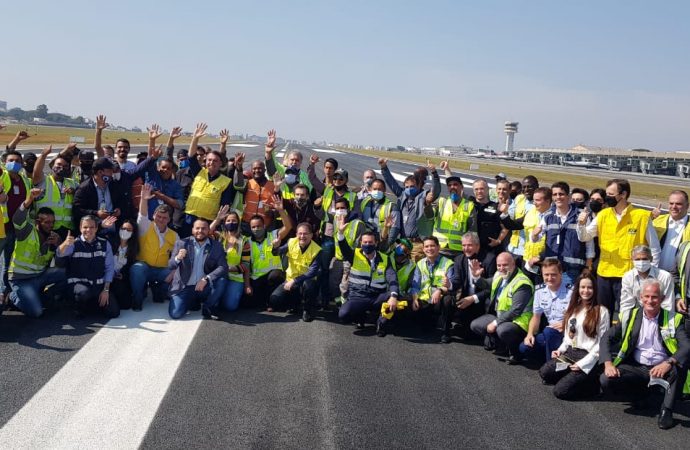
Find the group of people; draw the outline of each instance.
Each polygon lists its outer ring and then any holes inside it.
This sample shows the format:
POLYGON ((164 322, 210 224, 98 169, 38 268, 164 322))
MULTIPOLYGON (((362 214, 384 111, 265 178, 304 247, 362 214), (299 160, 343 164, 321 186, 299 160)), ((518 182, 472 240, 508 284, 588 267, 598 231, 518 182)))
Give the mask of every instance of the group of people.
POLYGON ((0 250, 4 252, 4 268, 0 289, 3 299, 28 316, 37 317, 57 298, 72 302, 79 314, 99 312, 112 319, 123 309, 141 311, 150 288, 152 302, 168 302, 169 316, 176 320, 197 309, 207 319, 243 306, 299 313, 305 322, 313 321, 315 311, 335 303, 339 320, 364 327, 369 317, 376 323, 376 335, 383 337, 405 321, 440 330, 440 342, 481 339, 485 347, 510 363, 537 362, 543 383, 553 385, 556 397, 570 400, 605 393, 636 396, 647 402, 658 388, 663 394, 658 426, 671 428, 674 403, 685 391, 689 346, 687 312, 690 241, 687 194, 679 189, 669 194, 668 214, 638 208, 630 203, 630 182, 612 178, 605 187, 588 191, 559 181, 546 188, 533 175, 511 183, 500 173, 492 190, 485 179, 475 179, 468 196, 461 178, 453 174, 447 160, 440 163, 448 193, 442 196, 441 177, 433 163, 418 168, 399 185, 383 159, 377 160, 382 178, 372 168, 364 172, 361 186, 351 190, 348 172, 334 160, 289 150, 281 161, 276 155, 276 132, 269 130, 264 157, 245 165, 245 153, 227 154, 228 130, 220 132, 220 151, 199 144, 208 127, 198 123, 188 149, 175 150, 175 140, 183 134, 178 126, 170 132, 165 150, 156 141, 163 135, 159 126, 150 126, 148 152, 129 162, 130 143, 122 138, 113 147, 101 144, 107 118, 97 116, 94 153, 69 145, 50 161, 51 146, 38 155, 20 154, 15 147, 29 135, 20 131, 2 156, 0 206, 6 226, 0 228, 0 250))

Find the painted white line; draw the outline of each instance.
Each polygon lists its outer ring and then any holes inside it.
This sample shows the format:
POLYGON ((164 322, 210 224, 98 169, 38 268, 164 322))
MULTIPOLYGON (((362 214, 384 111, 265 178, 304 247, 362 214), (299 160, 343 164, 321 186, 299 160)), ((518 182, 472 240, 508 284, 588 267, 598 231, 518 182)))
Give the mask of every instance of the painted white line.
POLYGON ((185 319, 174 322, 168 318, 167 305, 147 303, 143 312, 122 311, 122 317, 110 321, 19 411, 0 430, 0 448, 26 449, 45 448, 137 448, 145 435, 186 351, 201 323, 199 313, 193 313, 185 319))
POLYGON ((343 152, 335 150, 328 149, 324 149, 314 148, 310 150, 321 153, 338 154, 342 154, 343 152))
POLYGON ((234 144, 228 144, 228 146, 233 147, 257 147, 260 145, 258 144, 249 144, 238 143, 234 144))

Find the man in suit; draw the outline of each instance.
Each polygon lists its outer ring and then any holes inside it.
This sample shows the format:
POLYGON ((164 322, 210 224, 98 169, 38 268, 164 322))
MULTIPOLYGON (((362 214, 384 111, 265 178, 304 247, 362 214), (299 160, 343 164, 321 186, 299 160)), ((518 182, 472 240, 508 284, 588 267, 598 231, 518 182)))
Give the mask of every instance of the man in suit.
POLYGON ((457 311, 456 316, 459 326, 461 336, 466 337, 470 336, 469 323, 484 313, 484 304, 490 293, 490 285, 480 277, 476 278, 472 275, 473 269, 483 268, 483 274, 488 277, 492 277, 496 271, 496 258, 495 253, 480 249, 480 236, 474 230, 464 234, 462 238, 462 253, 454 259, 454 278, 451 285, 457 290, 455 295, 457 311))
POLYGON ((658 419, 658 428, 667 429, 674 425, 672 412, 678 389, 684 383, 684 370, 679 369, 686 365, 690 346, 690 340, 686 332, 682 315, 672 313, 661 309, 662 287, 657 279, 647 279, 643 282, 641 294, 642 306, 636 306, 632 311, 625 329, 620 323, 610 329, 602 339, 600 345, 600 360, 604 365, 604 372, 600 377, 600 383, 604 391, 632 395, 649 392, 646 388, 651 378, 663 379, 668 383, 658 419))
POLYGON ((196 300, 202 302, 202 314, 205 319, 217 319, 212 313, 223 293, 227 282, 228 268, 225 252, 222 245, 216 240, 209 239, 210 228, 208 222, 202 219, 197 219, 193 224, 191 236, 177 242, 172 252, 172 256, 168 264, 168 268, 175 271, 170 289, 171 297, 169 308, 169 314, 171 318, 178 319, 184 316, 192 303, 196 300))
POLYGON ((95 161, 92 168, 93 172, 92 177, 81 183, 74 194, 73 209, 72 217, 75 224, 75 229, 78 229, 81 218, 86 215, 90 215, 95 216, 102 221, 110 216, 114 216, 118 218, 117 224, 118 228, 123 218, 123 214, 126 209, 122 193, 112 182, 114 165, 111 160, 105 157, 101 157, 95 161))

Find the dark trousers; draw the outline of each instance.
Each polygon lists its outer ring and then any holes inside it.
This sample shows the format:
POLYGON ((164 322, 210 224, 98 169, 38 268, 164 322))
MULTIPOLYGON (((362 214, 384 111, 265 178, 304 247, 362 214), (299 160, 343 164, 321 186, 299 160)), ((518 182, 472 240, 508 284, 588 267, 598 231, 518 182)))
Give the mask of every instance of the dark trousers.
POLYGON ((597 275, 597 299, 600 305, 606 306, 610 313, 610 324, 613 320, 615 311, 619 310, 621 291, 622 278, 618 277, 604 277, 597 275))
POLYGON ((504 322, 499 324, 496 329, 496 332, 491 334, 487 332, 487 326, 496 319, 496 315, 486 314, 472 321, 470 327, 472 331, 485 339, 485 345, 499 348, 506 347, 511 355, 515 356, 519 355, 519 345, 524 339, 527 333, 520 327, 512 322, 504 322))
POLYGON ((573 371, 569 368, 560 371, 556 371, 556 365, 558 361, 555 359, 550 359, 540 368, 539 373, 545 384, 554 385, 553 392, 555 397, 564 400, 572 400, 589 397, 597 395, 599 391, 598 378, 599 371, 597 367, 593 368, 588 374, 581 370, 577 371, 573 371))
POLYGON ((318 287, 316 279, 312 278, 303 282, 300 286, 294 286, 290 291, 284 290, 284 284, 281 284, 274 290, 269 299, 269 305, 275 309, 285 309, 298 308, 301 304, 305 311, 313 311, 316 300, 316 295, 318 287))
POLYGON ((532 347, 525 345, 524 342, 519 344, 519 352, 531 360, 542 362, 550 360, 552 352, 558 349, 562 342, 564 334, 551 327, 545 327, 543 331, 535 336, 535 341, 532 347))
POLYGON ((117 278, 117 275, 112 281, 110 289, 113 295, 117 298, 120 309, 129 309, 132 307, 133 293, 131 287, 129 275, 129 271, 124 268, 120 274, 121 278, 117 278))
POLYGON ((351 294, 347 302, 340 308, 338 316, 341 321, 348 323, 353 321, 360 322, 364 322, 365 315, 367 311, 376 311, 377 316, 380 312, 381 305, 388 300, 390 296, 386 291, 377 296, 373 295, 369 297, 358 297, 351 294))
POLYGON ((469 338, 471 334, 470 324, 476 319, 484 314, 484 306, 482 301, 475 303, 464 309, 454 308, 454 318, 457 324, 456 329, 462 338, 469 338))
MULTIPOLYGON (((640 397, 648 394, 647 388, 650 378, 649 372, 653 366, 648 366, 640 364, 633 360, 619 364, 617 367, 620 373, 620 377, 612 378, 607 377, 605 373, 602 373, 599 379, 602 389, 606 392, 611 392, 618 395, 633 397, 640 397)), ((670 385, 669 389, 665 392, 662 406, 672 410, 675 402, 679 380, 681 387, 684 382, 684 375, 680 381, 680 377, 684 371, 677 372, 674 367, 668 373, 666 379, 670 385)))
POLYGON ((335 242, 333 238, 328 236, 323 236, 321 245, 320 264, 320 273, 318 277, 319 292, 321 297, 321 304, 325 306, 329 304, 333 297, 331 293, 330 284, 330 274, 331 272, 330 268, 331 262, 335 255, 335 242))
POLYGON ((250 280, 250 284, 252 289, 252 295, 250 296, 244 295, 241 300, 241 305, 244 307, 256 307, 265 308, 268 304, 269 297, 274 290, 282 283, 285 281, 285 273, 281 270, 275 269, 258 278, 250 280))
POLYGON ((103 290, 103 285, 89 285, 78 283, 69 286, 72 293, 77 310, 82 313, 98 311, 102 312, 107 318, 114 318, 119 316, 120 310, 118 302, 115 296, 110 292, 108 305, 102 306, 99 305, 99 301, 100 295, 103 290))
MULTIPOLYGON (((456 309, 453 295, 444 295, 437 304, 432 304, 424 301, 420 301, 420 310, 413 311, 412 300, 408 300, 408 307, 404 309, 407 316, 413 315, 416 316, 416 321, 424 326, 430 326, 435 327, 437 321, 441 323, 443 334, 450 335, 450 331, 452 323, 453 316, 456 309)), ((383 326, 386 326, 389 320, 381 316, 378 320, 378 323, 383 326)), ((394 317, 398 315, 397 312, 394 317)))

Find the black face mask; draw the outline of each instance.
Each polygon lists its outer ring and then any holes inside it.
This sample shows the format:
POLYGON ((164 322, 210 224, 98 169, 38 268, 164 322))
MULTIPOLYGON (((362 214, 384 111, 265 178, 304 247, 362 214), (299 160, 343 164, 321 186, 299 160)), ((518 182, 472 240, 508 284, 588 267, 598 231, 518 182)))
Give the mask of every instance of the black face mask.
POLYGON ((341 185, 334 185, 334 189, 338 192, 342 192, 346 190, 347 189, 347 185, 345 184, 341 185))
POLYGON ((618 202, 615 197, 616 196, 606 196, 605 198, 605 202, 607 206, 611 207, 615 207, 616 206, 618 202))
POLYGON ((585 206, 585 202, 583 201, 581 202, 572 202, 572 205, 576 208, 583 209, 585 206))
POLYGON ((601 211, 603 207, 603 203, 602 203, 598 201, 590 201, 589 207, 592 212, 597 213, 601 211))

